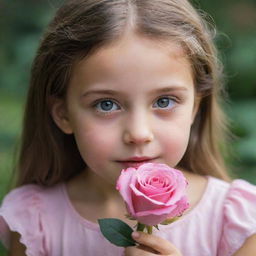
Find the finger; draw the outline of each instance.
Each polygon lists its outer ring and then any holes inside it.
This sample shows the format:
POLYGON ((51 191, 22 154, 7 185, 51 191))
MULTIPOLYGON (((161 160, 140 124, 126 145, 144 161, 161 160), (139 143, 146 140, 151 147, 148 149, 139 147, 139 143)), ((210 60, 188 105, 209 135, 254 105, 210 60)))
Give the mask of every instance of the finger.
POLYGON ((181 255, 179 251, 177 250, 175 246, 174 246, 168 241, 160 237, 153 235, 150 234, 150 235, 143 232, 133 232, 132 235, 133 239, 140 244, 144 245, 153 249, 163 255, 167 255, 171 254, 176 255, 181 255))
POLYGON ((157 254, 151 253, 147 250, 145 250, 139 246, 137 247, 129 247, 125 248, 125 251, 124 255, 127 256, 154 256, 157 254))

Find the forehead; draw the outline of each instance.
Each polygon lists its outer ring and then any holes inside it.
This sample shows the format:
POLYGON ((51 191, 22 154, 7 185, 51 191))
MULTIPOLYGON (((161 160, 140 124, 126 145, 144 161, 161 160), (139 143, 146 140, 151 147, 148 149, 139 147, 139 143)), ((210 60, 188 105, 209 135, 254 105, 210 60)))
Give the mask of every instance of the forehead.
POLYGON ((71 84, 90 85, 92 84, 105 82, 114 83, 118 83, 121 85, 129 85, 129 83, 135 83, 139 85, 145 83, 151 83, 159 82, 159 79, 163 80, 167 79, 177 80, 178 83, 181 80, 188 80, 190 85, 192 78, 192 71, 189 60, 188 60, 182 47, 174 42, 155 41, 145 38, 131 35, 121 39, 114 43, 101 48, 90 56, 75 64, 71 81, 71 84))

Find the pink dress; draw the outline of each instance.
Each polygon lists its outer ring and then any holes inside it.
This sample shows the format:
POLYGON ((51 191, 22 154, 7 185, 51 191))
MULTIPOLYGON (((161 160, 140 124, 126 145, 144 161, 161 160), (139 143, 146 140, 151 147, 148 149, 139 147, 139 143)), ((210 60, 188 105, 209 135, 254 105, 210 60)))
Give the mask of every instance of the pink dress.
MULTIPOLYGON (((98 225, 87 220, 81 217, 73 207, 68 197, 65 185, 62 183, 50 188, 44 188, 34 185, 27 185, 12 191, 5 198, 0 209, 0 239, 7 248, 9 247, 9 229, 21 233, 21 242, 27 247, 26 254, 30 256, 114 256, 121 256, 124 249, 115 246, 108 242, 101 234, 98 225)), ((156 234, 172 242, 181 251, 183 256, 230 256, 240 247, 249 236, 256 233, 256 187, 242 180, 235 180, 230 184, 208 176, 208 184, 204 194, 199 203, 187 214, 174 223, 168 226, 160 226, 160 231, 154 230, 156 234)))

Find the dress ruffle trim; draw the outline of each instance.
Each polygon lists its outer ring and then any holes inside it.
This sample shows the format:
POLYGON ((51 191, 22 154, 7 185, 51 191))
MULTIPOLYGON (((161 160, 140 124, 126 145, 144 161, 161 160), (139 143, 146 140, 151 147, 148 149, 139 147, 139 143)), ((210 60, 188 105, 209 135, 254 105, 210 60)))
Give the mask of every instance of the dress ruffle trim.
POLYGON ((254 234, 256 234, 256 186, 253 185, 243 180, 235 180, 231 185, 226 198, 224 206, 224 214, 223 233, 221 241, 222 247, 221 245, 222 251, 219 255, 224 256, 228 256, 232 255, 243 245, 247 238, 248 238, 254 234))
POLYGON ((40 195, 42 188, 35 185, 27 185, 16 189, 12 191, 5 197, 0 210, 0 238, 7 249, 10 247, 10 231, 17 232, 21 235, 20 242, 26 246, 26 254, 29 256, 42 256, 46 255, 45 250, 45 239, 43 227, 44 227, 42 218, 44 209, 43 208, 43 201, 40 195))

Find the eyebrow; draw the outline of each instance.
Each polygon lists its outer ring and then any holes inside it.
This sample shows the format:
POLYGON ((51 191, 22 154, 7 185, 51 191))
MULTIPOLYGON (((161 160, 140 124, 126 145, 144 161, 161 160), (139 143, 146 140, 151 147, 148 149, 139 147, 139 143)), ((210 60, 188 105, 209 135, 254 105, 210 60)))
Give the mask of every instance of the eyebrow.
POLYGON ((152 94, 161 93, 166 93, 176 91, 188 91, 188 88, 184 86, 174 85, 176 86, 168 86, 161 88, 156 89, 151 91, 150 93, 152 94))
POLYGON ((92 94, 99 94, 112 95, 116 95, 120 94, 120 93, 114 90, 106 89, 95 89, 97 90, 93 89, 95 90, 90 90, 86 92, 82 95, 82 97, 86 97, 92 94))
MULTIPOLYGON (((184 86, 179 86, 180 85, 176 86, 168 86, 161 88, 156 89, 149 92, 149 94, 166 93, 176 91, 188 91, 188 88, 184 86)), ((86 97, 92 94, 98 94, 113 95, 115 95, 113 96, 122 94, 121 92, 109 89, 93 89, 95 90, 90 90, 86 92, 82 95, 82 97, 86 97)))

